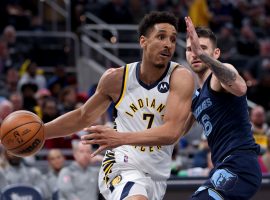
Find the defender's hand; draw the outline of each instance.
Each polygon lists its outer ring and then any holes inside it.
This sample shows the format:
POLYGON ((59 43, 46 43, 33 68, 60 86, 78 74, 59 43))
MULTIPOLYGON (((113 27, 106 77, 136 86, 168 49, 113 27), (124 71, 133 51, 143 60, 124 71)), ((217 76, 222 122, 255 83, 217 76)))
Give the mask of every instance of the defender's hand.
POLYGON ((93 157, 100 153, 101 152, 106 149, 109 149, 117 147, 121 145, 121 134, 118 133, 118 132, 111 128, 106 126, 98 125, 97 126, 93 126, 83 129, 88 132, 90 133, 86 135, 84 135, 81 137, 82 143, 87 145, 92 144, 92 145, 95 144, 99 145, 99 148, 93 153, 90 155, 93 157))
POLYGON ((191 45, 191 49, 194 54, 199 57, 202 53, 203 55, 203 50, 200 45, 198 36, 196 32, 195 28, 191 19, 188 15, 186 18, 185 16, 186 27, 188 38, 190 39, 191 45))

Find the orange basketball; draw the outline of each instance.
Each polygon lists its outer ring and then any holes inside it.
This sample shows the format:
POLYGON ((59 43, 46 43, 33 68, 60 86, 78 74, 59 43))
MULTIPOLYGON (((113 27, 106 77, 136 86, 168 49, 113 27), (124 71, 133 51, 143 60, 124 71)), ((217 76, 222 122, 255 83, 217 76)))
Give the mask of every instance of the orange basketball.
POLYGON ((17 156, 22 157, 28 156, 34 154, 41 149, 43 145, 45 140, 44 131, 44 125, 41 119, 35 114, 31 112, 23 110, 19 110, 21 111, 16 111, 8 115, 3 121, 1 127, 1 131, 0 136, 1 142, 6 149, 11 153, 17 156))

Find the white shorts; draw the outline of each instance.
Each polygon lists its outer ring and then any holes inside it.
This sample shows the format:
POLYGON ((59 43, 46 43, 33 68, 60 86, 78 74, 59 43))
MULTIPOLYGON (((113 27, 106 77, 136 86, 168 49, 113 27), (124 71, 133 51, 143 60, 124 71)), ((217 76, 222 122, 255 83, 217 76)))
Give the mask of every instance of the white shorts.
POLYGON ((167 184, 166 180, 162 181, 155 181, 149 176, 127 163, 116 163, 114 157, 114 152, 107 152, 102 164, 99 175, 99 188, 101 193, 105 199, 114 200, 123 200, 130 196, 137 195, 142 195, 146 197, 150 200, 162 200, 165 194, 166 190, 167 184))

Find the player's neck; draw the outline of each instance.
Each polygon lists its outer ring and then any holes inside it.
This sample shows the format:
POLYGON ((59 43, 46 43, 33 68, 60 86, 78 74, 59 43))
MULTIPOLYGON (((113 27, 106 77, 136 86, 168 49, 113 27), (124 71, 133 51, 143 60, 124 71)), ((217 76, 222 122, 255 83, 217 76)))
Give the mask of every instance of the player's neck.
POLYGON ((145 63, 141 63, 140 68, 139 79, 145 83, 145 84, 150 85, 154 83, 162 76, 166 69, 166 67, 162 68, 159 68, 153 65, 147 64, 145 63))
POLYGON ((211 70, 206 70, 206 71, 199 73, 197 73, 198 81, 200 87, 201 89, 203 85, 206 80, 210 74, 211 72, 211 70))

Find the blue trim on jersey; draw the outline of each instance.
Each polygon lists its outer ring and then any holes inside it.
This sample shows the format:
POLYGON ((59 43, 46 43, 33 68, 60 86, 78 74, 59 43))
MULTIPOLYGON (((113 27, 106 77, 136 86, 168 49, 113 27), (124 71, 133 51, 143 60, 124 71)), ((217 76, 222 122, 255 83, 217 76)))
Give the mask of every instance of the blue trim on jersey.
POLYGON ((135 183, 130 181, 128 182, 127 182, 123 189, 122 193, 121 194, 120 200, 122 200, 127 197, 130 191, 130 190, 134 184, 135 183))
POLYGON ((208 191, 208 195, 214 199, 215 200, 223 200, 223 199, 219 193, 213 189, 209 188, 208 191))
POLYGON ((164 79, 164 78, 167 74, 169 70, 171 62, 169 62, 165 71, 162 75, 157 81, 152 84, 148 85, 141 81, 140 78, 139 73, 140 75, 140 66, 141 62, 138 62, 136 68, 136 77, 138 81, 141 86, 148 90, 150 90, 155 87, 160 83, 160 81, 164 79))

